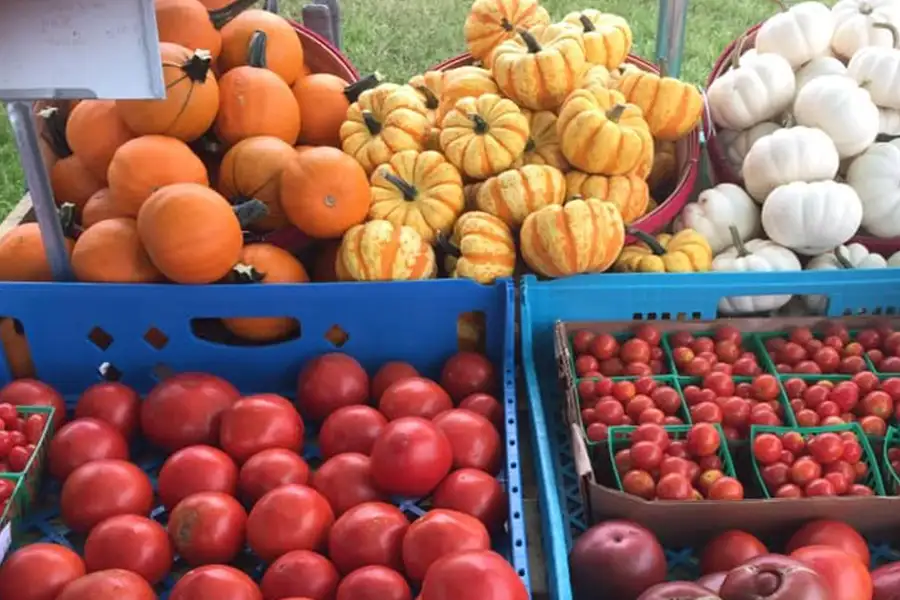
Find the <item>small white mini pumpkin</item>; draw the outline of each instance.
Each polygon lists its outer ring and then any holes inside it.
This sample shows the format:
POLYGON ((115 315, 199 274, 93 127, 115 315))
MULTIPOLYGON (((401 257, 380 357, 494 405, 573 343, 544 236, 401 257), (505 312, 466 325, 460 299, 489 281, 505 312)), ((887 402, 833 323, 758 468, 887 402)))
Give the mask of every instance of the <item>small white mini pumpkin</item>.
POLYGON ((674 222, 674 230, 693 229, 702 235, 708 242, 715 255, 734 244, 731 228, 734 228, 740 240, 747 240, 760 234, 760 215, 759 208, 743 189, 736 185, 723 183, 699 193, 697 201, 687 204, 678 218, 674 222))
POLYGON ((848 76, 847 67, 839 59, 829 56, 819 56, 812 59, 800 68, 796 73, 796 87, 798 91, 808 83, 816 78, 829 75, 848 76))
POLYGON ((828 6, 816 1, 806 1, 790 6, 790 8, 767 19, 758 30, 755 42, 756 49, 761 53, 776 53, 785 58, 795 69, 814 58, 826 52, 830 45, 835 26, 835 18, 828 6))
POLYGON ((862 205, 855 191, 848 185, 831 181, 808 182, 795 182, 780 186, 769 195, 763 205, 761 216, 762 227, 770 239, 801 254, 812 256, 822 253, 848 241, 858 231, 862 218, 862 205))
MULTIPOLYGON (((889 265, 883 256, 871 252, 861 244, 853 243, 845 246, 841 245, 828 252, 819 255, 810 260, 805 270, 867 269, 872 268, 884 268, 889 265)), ((804 298, 806 303, 810 310, 816 313, 823 313, 827 307, 827 296, 817 295, 809 295, 804 298)))
POLYGON ((893 137, 900 136, 900 110, 896 109, 884 108, 879 107, 879 134, 893 137))
MULTIPOLYGON (((795 79, 793 70, 787 60, 776 54, 756 54, 752 56, 741 56, 734 61, 733 66, 711 84, 707 92, 707 96, 712 118, 717 126, 734 130, 744 130, 764 121, 771 120, 788 109, 795 94, 795 79)), ((735 54, 741 51, 737 48, 735 54)))
POLYGON ((851 58, 847 68, 849 74, 857 83, 861 87, 868 91, 874 103, 880 107, 900 109, 900 49, 897 49, 898 43, 898 31, 893 25, 875 23, 875 27, 888 29, 893 37, 893 46, 889 48, 874 46, 865 47, 858 50, 851 58))
POLYGON ((831 138, 842 158, 856 155, 862 152, 875 141, 878 133, 879 121, 878 110, 867 91, 861 88, 851 78, 831 75, 817 78, 807 83, 799 92, 794 103, 793 114, 797 124, 821 129, 831 138))
POLYGON ((895 268, 900 267, 900 250, 891 255, 887 260, 887 266, 890 268, 895 268))
POLYGON ((831 8, 835 19, 835 27, 831 42, 832 49, 838 57, 848 60, 860 49, 869 46, 892 47, 892 37, 888 31, 874 27, 878 23, 886 23, 900 28, 900 3, 895 0, 840 0, 831 8))
POLYGON ((851 163, 847 175, 847 183, 856 191, 863 205, 862 225, 869 232, 877 237, 886 238, 900 236, 900 139, 887 143, 875 143, 851 163))
POLYGON ((752 145, 760 138, 781 129, 781 124, 769 121, 765 121, 744 130, 738 131, 727 129, 720 130, 716 134, 719 143, 723 151, 725 158, 742 179, 743 177, 743 162, 752 145))
POLYGON ((839 167, 839 156, 835 145, 826 133, 819 129, 808 127, 795 127, 787 129, 780 129, 757 140, 746 155, 743 166, 745 185, 749 194, 758 202, 762 203, 777 186, 797 181, 807 182, 834 179, 839 167))

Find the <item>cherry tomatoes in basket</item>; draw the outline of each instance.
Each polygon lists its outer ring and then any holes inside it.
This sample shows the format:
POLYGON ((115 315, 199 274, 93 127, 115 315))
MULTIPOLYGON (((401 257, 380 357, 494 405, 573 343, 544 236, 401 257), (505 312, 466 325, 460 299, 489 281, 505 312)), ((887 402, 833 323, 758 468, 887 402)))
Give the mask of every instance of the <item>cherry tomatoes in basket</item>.
POLYGON ((131 463, 119 460, 97 460, 82 465, 69 476, 63 485, 60 498, 61 515, 64 523, 76 532, 86 532, 105 519, 119 515, 128 514, 145 515, 149 513, 153 502, 153 490, 150 480, 142 470, 131 463))
POLYGON ((180 501, 171 512, 168 524, 168 533, 175 549, 186 562, 194 566, 232 562, 244 546, 248 517, 243 507, 231 496, 217 492, 202 492, 191 495, 180 501))
POLYGON ((286 553, 270 565, 263 576, 260 587, 265 599, 308 598, 312 600, 328 600, 333 599, 340 579, 340 575, 334 565, 325 557, 317 553, 305 550, 297 550, 286 553))
POLYGON ((87 570, 91 572, 109 569, 122 569, 138 574, 153 586, 161 581, 171 569, 173 561, 173 553, 169 538, 165 528, 157 522, 142 516, 132 515, 119 515, 103 521, 91 530, 85 542, 83 554, 87 570))
POLYGON ((75 412, 75 418, 95 418, 106 422, 118 429, 126 439, 131 439, 139 428, 141 399, 135 390, 118 382, 101 382, 90 387, 82 393, 76 405, 75 412))
MULTIPOLYGON (((0 403, 6 403, 16 406, 49 406, 54 408, 53 422, 54 429, 58 429, 65 421, 66 415, 66 408, 64 399, 54 388, 42 382, 31 379, 19 379, 8 384, 0 390, 0 403)), ((8 426, 9 422, 4 415, 3 419, 8 426)))
POLYGON ((75 469, 86 463, 96 460, 106 459, 129 460, 129 451, 127 443, 120 431, 104 421, 92 418, 84 418, 71 421, 59 429, 49 444, 49 470, 52 475, 63 482, 75 469))
POLYGON ((70 583, 83 576, 86 571, 85 565, 80 557, 73 551, 60 545, 45 543, 36 543, 25 546, 8 556, 0 568, 0 598, 22 600, 55 600, 61 591, 70 583))
POLYGON ((233 496, 237 486, 238 470, 232 459, 219 449, 204 445, 196 445, 184 448, 171 455, 164 463, 158 475, 158 493, 160 500, 169 511, 183 499, 193 494, 204 492, 219 492, 233 496))

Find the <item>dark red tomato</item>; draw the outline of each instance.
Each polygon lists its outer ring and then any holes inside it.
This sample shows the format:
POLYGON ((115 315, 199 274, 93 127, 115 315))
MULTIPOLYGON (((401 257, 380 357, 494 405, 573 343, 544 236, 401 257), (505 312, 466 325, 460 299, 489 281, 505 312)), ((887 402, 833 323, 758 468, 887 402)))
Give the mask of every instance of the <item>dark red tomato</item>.
POLYGON ((54 408, 53 421, 56 430, 65 422, 66 408, 64 399, 54 388, 42 382, 31 379, 19 379, 8 384, 0 390, 0 403, 7 403, 17 406, 50 406, 54 408))
POLYGON ((491 538, 485 526, 477 519, 471 516, 457 511, 442 509, 433 509, 411 524, 403 540, 403 560, 406 574, 414 581, 422 581, 431 565, 443 557, 454 553, 475 550, 489 550, 491 546, 491 538))
POLYGON ((187 497, 177 504, 170 514, 168 525, 168 533, 176 551, 183 559, 193 566, 231 562, 242 549, 245 539, 248 517, 243 507, 231 496, 217 492, 201 492, 187 497))
POLYGON ((758 539, 749 533, 738 530, 729 530, 718 535, 712 539, 705 545, 701 559, 701 570, 704 575, 717 572, 726 572, 743 564, 754 557, 769 554, 767 547, 758 539))
POLYGON ((240 464, 262 450, 280 448, 297 451, 302 447, 304 432, 304 425, 300 416, 292 406, 287 406, 270 398, 251 396, 240 400, 222 414, 220 434, 221 448, 240 464))
POLYGON ((346 576, 338 586, 336 600, 412 600, 411 591, 404 577, 398 572, 384 566, 368 566, 356 570, 346 576))
POLYGON ((187 572, 175 585, 170 592, 169 600, 263 600, 263 596, 260 590, 249 576, 233 567, 221 565, 211 565, 197 568, 187 572))
POLYGON ((834 547, 857 557, 867 566, 870 562, 870 552, 866 540, 853 528, 845 523, 838 521, 822 519, 810 522, 801 527, 789 540, 786 546, 786 551, 790 553, 804 546, 821 545, 834 547))
POLYGON ((872 600, 873 584, 868 569, 856 556, 830 546, 817 546, 813 545, 800 548, 791 553, 789 557, 806 565, 815 571, 824 581, 831 590, 833 598, 843 600, 872 600))
POLYGON ((125 385, 117 382, 101 382, 90 387, 82 394, 77 403, 75 410, 75 418, 81 418, 90 417, 99 419, 110 424, 119 430, 127 439, 131 439, 139 428, 141 400, 137 392, 125 385))
POLYGON ((55 600, 64 587, 85 574, 86 568, 81 558, 72 550, 56 544, 38 543, 25 546, 10 555, 0 567, 0 598, 23 600, 55 600))
POLYGON ((487 418, 498 431, 504 431, 504 414, 503 407, 494 396, 484 393, 475 393, 468 396, 459 404, 459 408, 471 410, 487 418))
POLYGON ((238 469, 230 457, 219 449, 204 445, 197 445, 184 448, 171 455, 162 466, 158 478, 158 493, 160 500, 169 511, 184 498, 200 492, 219 492, 233 496, 237 487, 238 469))
POLYGON ((413 377, 398 380, 385 390, 380 399, 378 405, 379 410, 391 421, 404 417, 420 417, 426 419, 432 419, 440 413, 453 408, 453 402, 448 394, 435 382, 429 379, 421 377, 413 377))
POLYGON ((436 489, 432 499, 433 507, 452 509, 471 515, 480 520, 491 531, 501 530, 507 518, 508 506, 506 494, 497 479, 482 471, 474 469, 460 469, 447 476, 436 489))
POLYGON ((166 530, 157 522, 142 516, 128 515, 120 515, 103 521, 91 530, 84 544, 84 558, 87 570, 91 572, 109 569, 123 569, 138 574, 153 585, 161 581, 171 569, 173 560, 173 553, 166 530))
POLYGON ((129 452, 126 440, 118 430, 106 422, 92 418, 82 418, 69 422, 60 429, 49 444, 49 472, 56 478, 64 481, 74 470, 86 463, 96 460, 107 459, 128 460, 129 452))
POLYGON ((329 353, 316 358, 306 364, 301 371, 298 380, 297 403, 303 415, 316 421, 321 421, 340 407, 366 403, 369 393, 369 380, 367 374, 358 361, 343 353, 329 353))
POLYGON ((293 550, 317 550, 324 547, 329 532, 334 522, 334 514, 327 500, 318 492, 309 486, 292 484, 279 487, 269 492, 260 499, 251 510, 247 524, 247 538, 250 548, 263 560, 270 562, 293 550))
POLYGON ((398 570, 402 569, 402 548, 403 538, 409 527, 409 522, 403 512, 393 505, 379 502, 371 502, 359 505, 344 513, 334 524, 328 537, 328 554, 340 572, 346 574, 361 567, 375 565, 385 566, 398 570))
POLYGON ((338 571, 328 559, 317 553, 305 550, 296 550, 283 555, 268 567, 259 586, 265 600, 280 600, 294 597, 315 600, 333 600, 340 578, 338 571))
POLYGON ((420 376, 418 372, 411 364, 400 361, 392 361, 382 365, 372 379, 370 397, 377 403, 386 389, 395 382, 401 379, 420 376))
POLYGON ((388 422, 384 415, 374 408, 364 405, 355 405, 338 409, 325 419, 319 432, 319 444, 322 457, 326 459, 341 453, 355 452, 369 455, 376 439, 388 422))
POLYGON ((132 572, 120 569, 111 569, 91 573, 80 578, 66 586, 56 600, 157 600, 157 596, 151 586, 140 576, 132 572))
POLYGON ((529 594, 523 583, 511 566, 499 555, 490 551, 473 551, 454 554, 441 559, 432 565, 424 580, 421 593, 421 600, 528 600, 529 594))
POLYGON ((141 428, 147 440, 165 450, 173 451, 188 446, 202 444, 217 445, 221 414, 241 397, 239 391, 228 382, 216 376, 200 373, 184 373, 172 376, 153 388, 141 405, 141 428))
POLYGON ((376 441, 371 454, 373 476, 377 485, 386 493, 403 496, 424 496, 431 492, 450 471, 453 460, 452 448, 448 439, 432 422, 416 417, 408 417, 389 422, 376 441))
POLYGON ((25 421, 22 430, 29 444, 37 444, 40 440, 44 431, 47 421, 47 417, 42 414, 30 414, 25 421))
POLYGON ((493 393, 496 385, 494 368, 490 361, 482 354, 464 351, 453 355, 443 366, 440 382, 441 386, 448 392, 455 402, 460 402, 469 395, 479 392, 488 393, 493 393))
POLYGON ((60 501, 62 521, 76 532, 86 532, 102 521, 114 516, 128 514, 147 515, 152 507, 153 499, 152 485, 147 475, 136 466, 128 462, 119 460, 97 460, 83 465, 74 471, 63 484, 60 501))
POLYGON ((453 469, 473 468, 496 474, 500 467, 502 447, 499 433, 487 419, 477 413, 464 409, 454 409, 437 416, 433 421, 434 425, 445 434, 451 445, 453 457, 453 469))
POLYGON ((354 506, 367 502, 386 500, 383 494, 377 489, 372 475, 370 458, 366 455, 355 453, 345 453, 332 457, 320 466, 313 476, 311 484, 317 490, 326 498, 337 516, 341 515, 354 506))
POLYGON ((239 487, 242 497, 247 499, 253 504, 270 491, 283 485, 292 484, 306 485, 309 479, 310 471, 309 467, 305 460, 295 452, 279 448, 273 448, 259 452, 250 457, 241 467, 239 475, 239 487))

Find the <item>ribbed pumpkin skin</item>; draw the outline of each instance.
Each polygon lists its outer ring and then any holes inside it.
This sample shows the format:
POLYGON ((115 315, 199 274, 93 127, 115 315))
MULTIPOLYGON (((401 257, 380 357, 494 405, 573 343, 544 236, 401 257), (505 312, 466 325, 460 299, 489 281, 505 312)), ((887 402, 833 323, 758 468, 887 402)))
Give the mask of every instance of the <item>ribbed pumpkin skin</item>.
POLYGON ((642 110, 650 131, 655 138, 665 141, 675 141, 683 137, 698 125, 704 109, 702 96, 696 86, 668 77, 661 77, 655 74, 637 70, 633 70, 624 75, 617 84, 617 88, 625 97, 628 102, 637 106, 642 110))
POLYGON ((436 115, 436 122, 440 123, 448 112, 453 109, 459 100, 466 97, 478 97, 485 94, 492 94, 499 95, 500 91, 489 70, 474 66, 463 66, 444 73, 438 111, 436 115))
POLYGON ((296 143, 301 127, 301 114, 292 90, 278 75, 269 70, 250 66, 239 66, 228 71, 219 79, 220 107, 214 126, 215 132, 221 141, 230 146, 250 137, 259 136, 274 136, 292 145, 296 143))
POLYGON ((404 226, 396 227, 388 221, 374 220, 351 228, 345 235, 340 246, 336 263, 336 271, 339 278, 344 281, 396 281, 430 279, 436 275, 436 261, 433 249, 414 229, 404 226))
POLYGON ((530 134, 524 153, 514 166, 521 166, 529 164, 548 165, 556 168, 565 173, 571 168, 568 162, 562 153, 557 132, 557 116, 551 111, 535 111, 523 110, 528 121, 530 134))
POLYGON ((663 252, 657 253, 644 241, 635 242, 625 247, 615 265, 615 270, 621 272, 663 272, 674 273, 705 272, 710 270, 712 261, 712 251, 706 239, 693 229, 684 229, 673 235, 664 233, 655 237, 656 244, 660 245, 663 252))
MULTIPOLYGON (((8 231, 0 240, 0 281, 53 281, 53 275, 46 254, 38 224, 34 222, 21 224, 8 231)), ((65 238, 66 251, 70 254, 74 243, 71 239, 65 238)))
POLYGON ((307 145, 340 147, 340 127, 344 120, 350 104, 344 92, 349 83, 333 74, 321 73, 299 78, 292 87, 292 91, 298 103, 302 117, 302 126, 299 138, 300 142, 307 145))
POLYGON ((539 5, 537 0, 476 0, 473 4, 464 26, 464 34, 469 51, 476 59, 485 61, 490 58, 495 48, 504 41, 514 36, 517 29, 522 28, 527 29, 536 25, 546 25, 550 23, 550 15, 539 5))
POLYGON ((265 32, 267 39, 265 61, 266 67, 283 79, 289 87, 300 77, 304 62, 304 54, 303 47, 296 32, 286 20, 278 15, 261 9, 250 9, 244 11, 224 26, 221 31, 222 41, 222 49, 219 63, 223 72, 248 64, 248 50, 252 36, 258 31, 265 32))
POLYGON ((425 104, 429 121, 429 125, 433 127, 438 125, 437 114, 442 94, 444 80, 446 73, 442 71, 427 71, 425 73, 413 76, 408 83, 409 86, 416 90, 425 104))
POLYGON ((587 9, 582 11, 570 13, 564 18, 563 22, 582 28, 587 62, 594 65, 600 65, 610 69, 618 68, 625 60, 631 49, 633 41, 633 35, 627 21, 622 17, 595 9, 587 9), (590 23, 590 27, 585 26, 584 19, 590 23))
POLYGON ((151 261, 139 237, 135 220, 131 218, 115 218, 102 221, 87 229, 77 240, 72 252, 71 261, 73 271, 78 281, 101 283, 150 283, 163 280, 162 275, 151 261))
POLYGON ((517 257, 515 239, 505 223, 492 215, 479 211, 472 211, 461 216, 454 227, 451 243, 459 252, 459 256, 448 256, 444 264, 451 277, 467 278, 483 284, 492 284, 497 278, 513 277, 517 257))
POLYGON ((86 168, 100 181, 106 182, 108 167, 117 149, 126 142, 135 137, 135 133, 129 128, 121 117, 115 101, 107 100, 83 100, 73 107, 66 123, 66 139, 69 146, 86 168))
POLYGON ((528 216, 523 224, 520 234, 521 251, 525 262, 536 272, 547 277, 560 277, 584 273, 596 273, 606 271, 615 261, 624 246, 625 227, 616 205, 593 198, 571 200, 563 206, 546 207, 528 216))
POLYGON ((222 39, 220 33, 214 26, 204 5, 196 0, 155 0, 156 20, 160 41, 176 43, 186 47, 191 50, 209 50, 214 60, 218 57, 222 48, 222 39))
POLYGON ((572 171, 566 174, 567 197, 580 196, 586 198, 595 198, 613 203, 619 210, 625 223, 629 224, 646 213, 650 197, 647 183, 642 179, 634 175, 612 176, 591 175, 578 171, 572 171))
POLYGON ((95 176, 85 165, 79 156, 73 154, 57 161, 50 170, 50 181, 54 196, 57 205, 68 203, 74 204, 80 211, 93 194, 103 188, 103 181, 95 176))
POLYGON ((565 198, 566 187, 564 175, 557 169, 544 165, 527 165, 518 169, 506 171, 488 180, 478 189, 476 200, 478 209, 498 217, 510 227, 514 229, 518 228, 529 214, 549 205, 561 205, 565 198))
POLYGON ((82 209, 81 222, 82 226, 86 229, 97 223, 107 219, 116 218, 126 216, 118 210, 111 196, 108 188, 104 188, 99 190, 90 197, 82 209))

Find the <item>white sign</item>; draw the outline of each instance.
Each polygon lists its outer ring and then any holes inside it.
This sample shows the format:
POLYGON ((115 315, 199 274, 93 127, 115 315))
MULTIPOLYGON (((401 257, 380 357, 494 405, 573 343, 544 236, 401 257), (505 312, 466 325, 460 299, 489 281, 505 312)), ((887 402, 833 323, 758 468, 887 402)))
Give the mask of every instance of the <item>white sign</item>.
POLYGON ((0 98, 7 100, 29 100, 65 98, 139 99, 164 97, 165 91, 160 60, 153 0, 0 0, 0 98))

